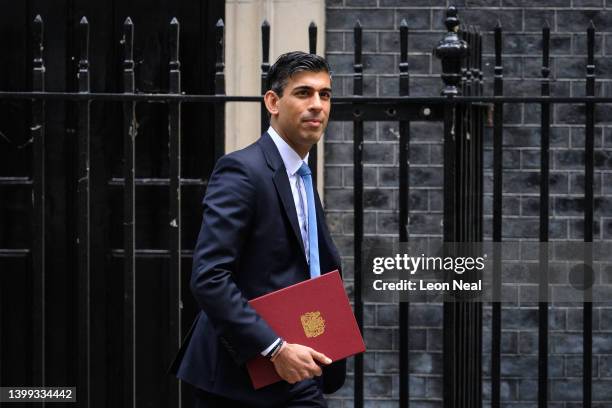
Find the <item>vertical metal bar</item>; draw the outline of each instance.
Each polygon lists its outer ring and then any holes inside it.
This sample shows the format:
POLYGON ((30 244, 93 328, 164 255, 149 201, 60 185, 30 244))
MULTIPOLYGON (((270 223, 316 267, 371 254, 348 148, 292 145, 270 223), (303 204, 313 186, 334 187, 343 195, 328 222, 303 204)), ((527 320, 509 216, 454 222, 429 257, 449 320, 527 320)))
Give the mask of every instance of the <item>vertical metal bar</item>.
MULTIPOLYGON (((457 241, 463 242, 467 241, 468 221, 469 192, 467 187, 468 179, 468 146, 470 134, 471 117, 470 119, 471 107, 469 104, 463 104, 457 107, 461 114, 458 115, 457 126, 461 129, 458 133, 457 143, 458 147, 457 149, 459 166, 458 183, 457 194, 458 192, 457 213, 458 234, 457 241)), ((462 75, 461 81, 462 95, 471 96, 472 71, 471 73, 471 54, 464 59, 461 71, 462 75)), ((472 47, 472 38, 471 26, 468 26, 466 31, 460 31, 461 38, 472 47)), ((465 379, 462 376, 461 380, 465 379)))
MULTIPOLYGON (((480 242, 482 241, 483 227, 483 177, 484 179, 483 170, 483 150, 484 128, 484 122, 486 110, 486 107, 481 107, 480 119, 479 135, 478 141, 479 145, 478 150, 478 154, 479 168, 480 168, 478 180, 479 200, 478 208, 479 220, 478 227, 479 227, 477 235, 480 242)), ((482 45, 482 39, 483 35, 479 31, 478 42, 478 78, 479 76, 478 94, 483 96, 484 82, 483 78, 482 59, 483 50, 482 45)))
MULTIPOLYGON (((470 145, 471 149, 470 164, 471 162, 471 188, 472 194, 471 217, 474 220, 471 226, 469 242, 473 242, 477 241, 478 213, 478 200, 477 177, 478 172, 476 152, 477 153, 478 132, 480 121, 480 107, 475 105, 472 112, 473 120, 470 145)), ((477 27, 474 27, 473 63, 472 74, 473 81, 472 94, 478 96, 480 83, 478 64, 479 46, 479 33, 477 27)))
MULTIPOLYGON (((443 236, 445 242, 454 242, 455 222, 454 212, 455 198, 455 152, 454 111, 456 106, 450 101, 444 104, 444 148, 444 213, 443 236)), ((443 350, 443 355, 445 359, 445 364, 443 381, 444 387, 444 408, 455 408, 456 397, 455 392, 455 383, 452 378, 456 378, 455 365, 455 337, 451 334, 444 335, 443 350)), ((456 320, 455 315, 455 303, 445 302, 443 306, 444 310, 444 326, 445 330, 453 326, 456 320)))
MULTIPOLYGON (((468 222, 466 218, 466 212, 469 194, 466 183, 467 167, 467 137, 469 130, 469 104, 460 104, 456 107, 455 124, 455 164, 456 170, 455 187, 456 199, 455 218, 456 226, 454 242, 465 242, 468 222)), ((457 407, 465 407, 466 398, 465 391, 465 383, 467 375, 465 371, 467 359, 465 345, 467 326, 465 308, 465 302, 457 300, 453 305, 455 312, 455 319, 452 326, 455 352, 454 363, 455 378, 453 378, 455 394, 454 400, 457 407)), ((468 95, 471 85, 471 73, 469 69, 470 59, 467 55, 461 61, 461 80, 460 84, 461 94, 468 95)), ((467 31, 459 31, 460 38, 471 46, 470 41, 470 27, 468 26, 467 31)))
MULTIPOLYGON (((549 324, 547 295, 548 289, 548 251, 544 244, 540 244, 539 252, 540 276, 539 284, 540 300, 538 305, 539 309, 538 372, 538 408, 546 408, 548 396, 548 328, 549 324)), ((541 103, 541 161, 540 200, 539 239, 541 243, 548 242, 549 236, 549 172, 550 118, 550 103, 541 103)), ((542 31, 543 42, 541 96, 550 96, 549 59, 550 35, 550 29, 547 22, 542 31)))
MULTIPOLYGON (((474 225, 473 213, 474 203, 474 192, 472 182, 473 173, 474 169, 473 164, 473 142, 475 118, 473 104, 466 105, 468 117, 467 131, 465 137, 465 169, 466 207, 465 212, 468 223, 465 227, 464 236, 467 243, 472 242, 472 232, 474 225)), ((465 343, 463 352, 465 356, 464 363, 464 378, 462 384, 465 393, 464 402, 464 407, 472 407, 472 400, 471 385, 474 373, 472 369, 474 358, 472 351, 472 347, 475 340, 472 335, 475 325, 473 313, 473 306, 470 301, 464 302, 465 312, 466 332, 464 336, 465 343)), ((474 27, 470 26, 468 34, 470 49, 474 50, 469 54, 469 62, 468 69, 470 81, 468 91, 469 95, 474 95, 474 80, 475 34, 474 27)))
MULTIPOLYGON (((399 142, 399 242, 408 242, 409 238, 408 230, 409 226, 409 163, 410 157, 409 153, 410 139, 410 122, 403 120, 399 122, 400 137, 399 142)), ((410 393, 409 358, 409 333, 410 327, 409 310, 409 302, 400 302, 399 309, 400 361, 400 375, 399 384, 400 408, 407 408, 409 404, 410 393)), ((406 96, 410 95, 409 82, 408 41, 408 25, 405 19, 401 20, 400 28, 399 96, 406 96)))
MULTIPOLYGON (((470 111, 470 104, 461 104, 456 107, 457 112, 455 116, 456 140, 456 183, 455 191, 457 195, 455 217, 456 223, 455 242, 465 242, 468 222, 466 215, 469 194, 466 183, 467 167, 467 139, 470 123, 469 117, 470 111)), ((456 301, 454 305, 455 309, 455 319, 453 326, 456 355, 455 362, 455 376, 456 406, 462 408, 466 407, 466 402, 465 384, 467 380, 466 364, 468 357, 466 351, 466 335, 469 323, 466 319, 466 304, 462 301, 456 301)), ((463 95, 469 94, 472 73, 469 71, 470 57, 469 55, 462 60, 460 90, 463 95)), ((470 31, 472 26, 468 26, 466 31, 459 31, 461 38, 471 46, 470 31)))
MULTIPOLYGON (((466 105, 468 121, 465 138, 465 169, 466 207, 465 212, 468 223, 465 227, 464 235, 466 244, 473 241, 473 232, 475 220, 473 216, 475 198, 475 194, 473 182, 473 174, 475 170, 473 160, 473 140, 475 133, 475 111, 476 107, 472 104, 466 105)), ((473 368, 476 356, 472 353, 475 342, 473 335, 476 326, 473 303, 468 298, 464 303, 465 324, 466 328, 464 338, 464 379, 462 383, 464 390, 464 407, 473 407, 472 402, 473 398, 472 389, 472 384, 474 381, 474 372, 473 368)), ((469 95, 475 95, 475 72, 476 40, 475 27, 471 24, 468 32, 469 46, 472 51, 468 57, 469 61, 468 68, 470 78, 469 87, 469 95)), ((462 251, 469 251, 467 244, 462 251)))
MULTIPOLYGON (((501 302, 499 302, 501 295, 501 254, 497 245, 494 248, 493 275, 492 331, 491 348, 491 408, 500 408, 501 364, 501 302)), ((503 133, 503 103, 494 103, 493 157, 493 241, 499 243, 502 239, 502 173, 503 168, 502 157, 503 133)), ((495 53, 494 84, 494 96, 503 96, 502 36, 502 24, 498 21, 494 31, 495 53)))
MULTIPOLYGON (((219 19, 216 24, 216 52, 215 75, 215 95, 225 95, 224 53, 224 23, 222 19, 219 19)), ((225 102, 219 102, 214 104, 214 155, 215 161, 225 153, 225 102)))
MULTIPOLYGON (((465 218, 468 222, 463 233, 465 242, 471 242, 473 225, 474 220, 472 217, 474 193, 472 183, 472 172, 474 171, 472 159, 472 141, 474 133, 474 106, 469 103, 466 107, 468 120, 464 142, 465 142, 465 160, 464 164, 465 174, 465 218)), ((474 341, 472 334, 475 324, 473 313, 473 305, 468 300, 462 303, 464 307, 465 333, 463 337, 464 345, 463 349, 464 359, 463 377, 462 386, 464 394, 464 407, 472 407, 471 402, 472 398, 471 389, 471 384, 474 378, 472 368, 475 356, 470 352, 474 341)), ((468 94, 473 95, 474 76, 475 36, 474 27, 470 25, 468 34, 469 42, 469 46, 472 51, 468 56, 469 60, 468 71, 469 73, 468 94)))
MULTIPOLYGON (((267 20, 264 20, 261 26, 262 42, 261 86, 262 95, 266 93, 267 89, 267 77, 270 67, 269 59, 270 37, 270 26, 267 20)), ((266 131, 269 125, 268 112, 262 100, 261 107, 261 112, 260 116, 261 130, 262 135, 266 131)))
MULTIPOLYGON (((475 104, 470 107, 470 134, 467 139, 468 149, 468 189, 469 193, 468 202, 468 214, 470 222, 467 233, 467 242, 471 245, 475 240, 475 232, 477 220, 476 213, 476 205, 477 199, 475 185, 475 176, 477 170, 475 160, 475 139, 477 131, 478 117, 478 108, 475 104)), ((466 305, 468 309, 469 332, 467 336, 468 341, 466 353, 468 357, 467 368, 468 373, 465 384, 467 397, 466 407, 474 407, 475 395, 473 388, 476 371, 475 366, 480 360, 477 355, 475 346, 477 341, 476 332, 478 325, 476 310, 477 303, 468 301, 466 305)), ((477 95, 477 58, 478 52, 476 27, 472 25, 470 47, 473 51, 470 55, 470 68, 472 80, 470 91, 472 95, 477 95)), ((469 253, 470 256, 476 256, 472 253, 469 253)))
MULTIPOLYGON (((474 220, 472 216, 473 201, 472 176, 473 169, 472 162, 472 140, 474 132, 474 107, 471 103, 464 106, 466 114, 467 122, 465 128, 463 139, 463 162, 462 166, 464 175, 463 187, 464 193, 464 222, 462 234, 462 242, 470 242, 472 237, 471 232, 474 220)), ((473 380, 473 374, 471 367, 474 357, 471 353, 471 347, 474 340, 471 336, 474 325, 472 304, 467 300, 460 303, 463 305, 464 333, 461 338, 463 345, 461 353, 463 354, 462 366, 461 387, 464 395, 463 400, 463 406, 470 407, 471 400, 470 385, 473 380)), ((468 28, 467 36, 469 46, 472 51, 468 56, 468 63, 466 73, 466 91, 467 95, 473 95, 474 75, 475 37, 474 28, 471 24, 468 28)))
MULTIPOLYGON (((182 309, 181 294, 182 288, 181 255, 181 180, 181 102, 172 102, 168 104, 169 115, 169 235, 170 254, 169 275, 169 338, 167 356, 169 362, 180 346, 182 334, 181 321, 182 309)), ((179 55, 180 33, 180 25, 177 19, 173 18, 170 23, 169 46, 170 50, 169 73, 169 93, 181 95, 181 76, 179 55)), ((181 406, 181 388, 177 378, 169 378, 168 406, 181 406)))
MULTIPOLYGON (((46 302, 45 283, 46 276, 45 263, 46 256, 45 251, 45 106, 44 100, 33 100, 32 105, 32 113, 31 134, 34 145, 33 150, 33 202, 34 212, 32 253, 33 269, 33 306, 32 333, 33 337, 32 364, 32 377, 33 385, 43 386, 46 382, 45 350, 46 346, 46 323, 45 306, 46 302)), ((33 22, 33 56, 32 91, 45 91, 45 68, 43 56, 44 26, 41 16, 37 15, 33 22)))
MULTIPOLYGON (((459 237, 457 220, 460 213, 458 209, 458 182, 461 171, 457 172, 459 163, 456 161, 461 158, 458 143, 462 138, 462 131, 455 126, 462 124, 461 107, 456 104, 452 97, 460 94, 461 76, 461 67, 468 52, 468 44, 457 35, 460 23, 457 17, 457 8, 452 6, 447 9, 445 24, 448 31, 435 49, 435 55, 442 60, 442 73, 441 77, 444 83, 442 94, 446 99, 444 106, 444 183, 443 238, 445 242, 457 242, 459 237)), ((444 390, 444 407, 453 408, 461 405, 457 395, 459 380, 460 356, 456 353, 461 353, 457 339, 463 335, 457 331, 459 321, 464 315, 461 305, 456 302, 445 301, 443 306, 444 326, 443 348, 444 390)))
MULTIPOLYGON (((354 185, 354 311, 359 328, 363 331, 363 307, 361 295, 361 269, 363 230, 363 121, 357 117, 353 120, 353 151, 354 167, 353 171, 354 185)), ((362 95, 363 91, 362 36, 361 24, 358 19, 354 27, 354 54, 353 95, 362 95)), ((354 405, 358 408, 362 408, 364 403, 363 394, 364 371, 363 366, 363 354, 355 355, 354 382, 354 405)))
MULTIPOLYGON (((478 210, 477 215, 478 223, 477 242, 483 242, 483 221, 484 217, 483 210, 484 191, 483 184, 484 175, 483 154, 484 125, 485 109, 481 107, 479 119, 478 146, 477 161, 478 159, 478 210)), ((483 304, 479 302, 477 310, 478 319, 479 323, 476 336, 477 340, 477 354, 482 359, 483 349, 482 345, 483 341, 482 337, 483 331, 483 304)), ((478 57, 479 95, 483 95, 484 83, 483 79, 482 58, 483 51, 482 42, 482 33, 479 32, 478 41, 478 57)), ((477 369, 477 376, 480 380, 474 385, 477 393, 476 407, 482 407, 482 391, 483 387, 482 374, 482 361, 476 364, 477 369)))
MULTIPOLYGON (((469 158, 469 182, 471 195, 470 198, 470 218, 472 221, 469 227, 468 243, 476 241, 477 215, 478 208, 477 203, 478 199, 476 185, 476 177, 478 169, 476 165, 476 141, 479 122, 480 124, 479 111, 478 105, 473 105, 471 111, 471 116, 469 146, 470 151, 469 158)), ((479 83, 477 59, 479 50, 478 47, 478 34, 477 29, 474 25, 472 36, 473 44, 469 47, 473 47, 471 68, 472 76, 472 80, 471 95, 478 95, 478 89, 479 83)))
MULTIPOLYGON (((318 145, 316 144, 312 146, 309 155, 309 166, 312 172, 313 183, 316 189, 317 184, 318 174, 318 145)), ((309 54, 316 54, 317 42, 317 27, 313 20, 309 25, 308 29, 309 49, 309 54)))
MULTIPOLYGON (((594 201, 593 183, 594 175, 594 140, 595 104, 587 101, 586 106, 585 141, 585 179, 584 192, 585 196, 584 231, 584 242, 589 243, 593 241, 593 223, 594 201)), ((585 285, 589 280, 586 276, 588 272, 585 267, 584 275, 585 288, 584 293, 583 316, 583 408, 591 407, 592 401, 592 318, 593 313, 592 296, 592 287, 585 285)), ((586 96, 595 96, 595 77, 594 44, 595 28, 592 21, 587 30, 587 42, 588 56, 586 70, 586 96)), ((585 265, 592 265, 592 251, 590 246, 585 247, 585 265)))
MULTIPOLYGON (((480 131, 484 119, 482 107, 475 107, 475 120, 473 145, 474 151, 474 189, 475 193, 474 208, 474 231, 473 242, 481 243, 482 239, 479 234, 483 216, 480 208, 482 193, 479 182, 483 171, 480 159, 480 152, 482 135, 480 131)), ((473 406, 477 407, 481 407, 480 396, 480 385, 482 381, 481 369, 482 363, 482 354, 480 348, 482 333, 482 302, 476 302, 473 304, 475 325, 473 335, 474 341, 473 354, 479 358, 473 360, 473 365, 474 375, 479 380, 471 384, 473 396, 473 406)), ((482 73, 480 69, 482 49, 481 36, 479 28, 477 28, 475 43, 475 47, 477 51, 475 57, 475 95, 481 95, 482 77, 482 73)), ((474 248, 481 248, 481 245, 475 245, 474 248)))
MULTIPOLYGON (((124 341, 124 406, 136 408, 136 358, 135 354, 136 334, 136 325, 135 244, 135 140, 137 133, 136 123, 135 102, 129 101, 123 103, 124 115, 123 129, 124 133, 124 341)), ((123 75, 124 94, 133 94, 135 90, 135 82, 133 52, 134 27, 131 18, 127 17, 123 26, 123 36, 122 40, 124 48, 123 75)))
MULTIPOLYGON (((90 224, 91 220, 90 205, 90 100, 78 102, 78 229, 77 238, 78 254, 79 318, 79 354, 78 370, 79 374, 79 400, 84 407, 89 407, 91 398, 90 392, 91 388, 91 352, 90 275, 90 224)), ((77 75, 79 93, 90 93, 89 56, 89 25, 86 17, 82 17, 79 26, 79 36, 80 56, 77 75)))
MULTIPOLYGON (((471 236, 469 241, 472 243, 478 242, 477 233, 478 225, 480 221, 478 210, 479 196, 477 180, 478 175, 482 170, 478 165, 477 157, 479 136, 478 132, 481 121, 482 121, 481 110, 479 106, 474 106, 473 111, 473 124, 471 146, 471 151, 472 183, 471 190, 473 191, 472 208, 472 215, 473 223, 471 231, 471 236)), ((470 407, 476 407, 478 397, 477 384, 483 381, 479 373, 478 367, 482 362, 482 357, 478 350, 478 343, 480 339, 480 328, 482 324, 478 312, 481 307, 481 302, 473 302, 470 304, 473 324, 470 335, 472 339, 470 353, 474 358, 470 359, 472 374, 470 378, 476 378, 479 380, 469 382, 468 385, 470 392, 470 407)), ((473 84, 473 95, 479 95, 479 80, 478 59, 480 52, 479 33, 477 27, 474 27, 474 39, 473 84)), ((479 247, 472 245, 472 249, 479 247)), ((472 257, 478 254, 471 253, 472 257)))
MULTIPOLYGON (((469 105, 469 132, 466 136, 467 152, 466 151, 467 161, 467 190, 468 188, 466 218, 470 221, 466 228, 466 242, 472 242, 474 238, 474 229, 476 220, 474 215, 475 203, 476 199, 474 187, 474 176, 475 172, 474 161, 474 138, 476 131, 476 105, 469 105)), ((470 47, 473 51, 469 57, 470 61, 469 70, 470 74, 469 91, 469 95, 476 95, 476 86, 477 82, 476 71, 476 55, 477 51, 476 42, 476 30, 474 26, 471 26, 470 33, 470 47)))

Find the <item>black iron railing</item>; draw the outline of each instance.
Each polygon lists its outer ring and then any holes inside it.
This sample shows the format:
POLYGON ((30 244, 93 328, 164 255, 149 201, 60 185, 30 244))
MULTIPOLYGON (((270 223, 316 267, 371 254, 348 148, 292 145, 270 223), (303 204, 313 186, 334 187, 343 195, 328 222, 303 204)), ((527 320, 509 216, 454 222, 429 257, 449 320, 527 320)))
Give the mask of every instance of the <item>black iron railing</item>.
MULTIPOLYGON (((90 68, 88 55, 89 29, 87 18, 82 18, 79 31, 78 92, 46 92, 43 47, 43 19, 37 15, 33 27, 32 90, 17 92, 0 92, 0 100, 19 99, 31 100, 31 135, 34 144, 32 177, 1 177, 0 185, 16 184, 31 186, 33 193, 33 227, 31 248, 1 249, 0 257, 20 257, 31 252, 34 275, 32 288, 33 318, 31 322, 32 349, 31 385, 46 385, 45 346, 48 323, 45 318, 45 262, 47 255, 45 245, 45 108, 47 103, 62 101, 76 103, 78 119, 77 241, 78 271, 78 379, 79 403, 86 407, 96 396, 90 393, 93 377, 90 356, 96 352, 91 345, 91 255, 91 223, 90 142, 91 138, 90 107, 92 102, 111 101, 123 104, 123 178, 112 179, 109 183, 123 186, 123 248, 108 248, 114 255, 123 257, 123 336, 123 402, 126 407, 136 407, 136 346, 136 258, 146 256, 168 257, 168 331, 164 359, 169 361, 178 348, 182 333, 182 289, 185 279, 180 260, 192 254, 181 245, 181 187, 187 185, 206 185, 206 179, 181 178, 181 106, 187 103, 205 104, 214 110, 214 156, 218 158, 225 152, 224 106, 229 102, 263 103, 261 96, 226 96, 223 55, 224 25, 220 19, 216 27, 215 95, 186 95, 182 93, 179 42, 180 24, 175 18, 170 23, 169 89, 167 93, 136 93, 133 49, 134 25, 128 17, 123 25, 123 93, 91 93, 89 84, 90 68), (168 105, 169 179, 136 178, 135 141, 138 136, 137 104, 163 103, 168 105), (136 249, 136 185, 168 185, 168 250, 136 249)), ((353 96, 333 98, 332 121, 353 121, 354 199, 354 307, 358 324, 363 327, 362 275, 363 229, 363 134, 365 121, 398 121, 400 126, 399 149, 399 240, 406 243, 409 238, 409 189, 410 121, 442 121, 444 125, 444 239, 455 242, 478 242, 483 240, 483 132, 488 110, 493 107, 493 241, 502 242, 502 181, 503 109, 506 104, 522 103, 539 104, 541 109, 540 241, 548 241, 550 115, 552 104, 585 104, 585 143, 584 242, 593 241, 593 144, 596 104, 612 103, 610 97, 595 97, 594 27, 587 29, 586 97, 550 97, 549 60, 550 29, 544 26, 541 96, 507 97, 503 91, 502 30, 499 24, 495 30, 495 68, 493 96, 483 96, 482 36, 474 27, 460 32, 456 9, 450 7, 446 22, 448 32, 435 51, 442 61, 442 96, 411 97, 408 58, 409 25, 403 20, 400 25, 399 97, 363 97, 362 28, 358 21, 354 28, 353 96)), ((478 407, 482 405, 482 304, 465 302, 444 304, 444 405, 451 408, 478 407)), ((409 304, 403 301, 399 306, 400 407, 409 407, 409 304)), ((491 406, 500 408, 501 360, 501 303, 492 304, 491 406)), ((539 407, 546 407, 548 383, 548 303, 539 302, 539 407)), ((592 304, 586 291, 584 307, 583 407, 591 407, 592 369, 592 304)), ((364 405, 364 375, 363 356, 356 356, 354 398, 356 408, 364 405)), ((269 24, 262 23, 262 50, 261 79, 263 93, 269 66, 269 24)), ((179 406, 182 398, 178 381, 169 377, 164 406, 179 406)), ((495 291, 501 292, 500 255, 494 253, 495 291)), ((316 26, 312 23, 308 29, 310 52, 316 53, 316 26)), ((262 130, 266 128, 267 116, 262 104, 261 118, 262 130)), ((311 155, 312 168, 316 170, 316 153, 311 155)), ((547 283, 546 276, 541 276, 541 288, 547 283)))

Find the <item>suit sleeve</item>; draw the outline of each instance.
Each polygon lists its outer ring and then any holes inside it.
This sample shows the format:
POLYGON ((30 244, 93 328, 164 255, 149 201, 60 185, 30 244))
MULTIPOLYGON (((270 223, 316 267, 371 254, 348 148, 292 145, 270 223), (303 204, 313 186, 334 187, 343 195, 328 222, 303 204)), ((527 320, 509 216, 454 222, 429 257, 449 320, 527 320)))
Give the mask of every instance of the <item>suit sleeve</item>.
POLYGON ((217 163, 209 182, 203 204, 203 219, 194 254, 191 281, 191 289, 196 301, 209 318, 215 329, 221 343, 227 350, 237 364, 241 365, 257 355, 279 337, 248 303, 235 282, 234 275, 245 241, 253 222, 256 193, 254 186, 243 163, 230 155, 221 158, 217 163))

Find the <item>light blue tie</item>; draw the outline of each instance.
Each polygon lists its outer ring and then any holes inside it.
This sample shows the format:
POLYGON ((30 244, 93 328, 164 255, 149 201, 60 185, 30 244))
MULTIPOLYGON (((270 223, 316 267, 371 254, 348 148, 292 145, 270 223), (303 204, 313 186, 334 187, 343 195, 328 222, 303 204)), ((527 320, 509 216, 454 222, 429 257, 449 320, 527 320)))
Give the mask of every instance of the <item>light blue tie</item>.
POLYGON ((302 178, 305 187, 307 200, 308 222, 308 236, 309 258, 309 266, 311 279, 320 275, 319 253, 318 246, 318 236, 314 193, 310 168, 304 162, 297 172, 302 178))

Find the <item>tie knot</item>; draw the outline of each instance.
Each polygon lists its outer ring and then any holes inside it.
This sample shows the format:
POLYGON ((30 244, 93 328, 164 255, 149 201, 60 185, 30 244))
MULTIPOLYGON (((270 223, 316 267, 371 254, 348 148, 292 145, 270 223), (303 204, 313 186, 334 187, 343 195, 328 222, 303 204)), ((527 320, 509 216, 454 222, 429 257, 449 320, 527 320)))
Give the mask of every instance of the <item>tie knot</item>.
POLYGON ((312 174, 310 169, 308 165, 304 162, 298 170, 297 173, 301 176, 307 176, 312 174))

